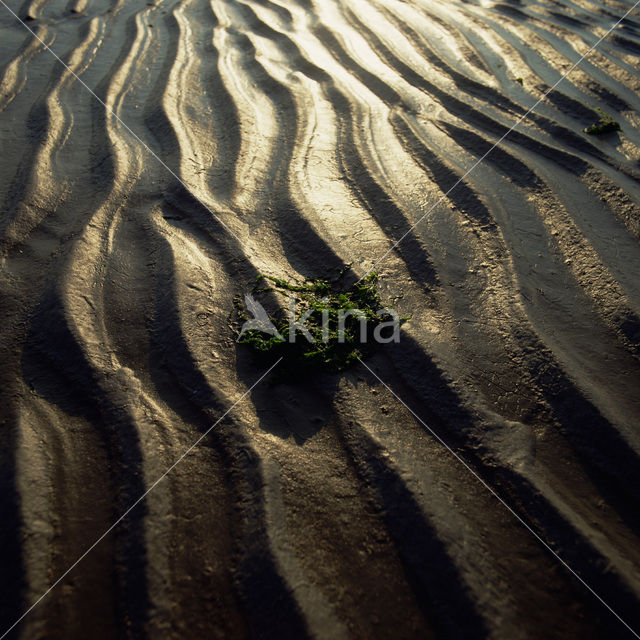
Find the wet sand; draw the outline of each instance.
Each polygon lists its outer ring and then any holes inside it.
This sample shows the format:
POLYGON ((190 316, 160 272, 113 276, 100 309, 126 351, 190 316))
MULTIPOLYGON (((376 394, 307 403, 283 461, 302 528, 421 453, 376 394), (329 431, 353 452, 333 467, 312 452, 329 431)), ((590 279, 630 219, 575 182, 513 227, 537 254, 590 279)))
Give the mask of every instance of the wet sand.
POLYGON ((206 437, 9 635, 18 638, 532 638, 625 638, 632 634, 431 434, 431 428, 624 620, 640 634, 640 9, 633 12, 467 176, 467 172, 633 4, 608 0, 164 0, 146 3, 129 0, 7 0, 22 22, 0 5, 0 631, 8 627, 217 420, 233 407, 206 437), (234 299, 250 291, 259 273, 293 280, 328 276, 349 264, 353 281, 376 268, 384 295, 407 317, 399 343, 383 346, 363 367, 276 384, 266 379, 242 397, 266 370, 234 339, 234 299), (597 137, 582 131, 599 119, 599 108, 621 123, 623 132, 597 137), (417 420, 376 376, 425 422, 417 420))

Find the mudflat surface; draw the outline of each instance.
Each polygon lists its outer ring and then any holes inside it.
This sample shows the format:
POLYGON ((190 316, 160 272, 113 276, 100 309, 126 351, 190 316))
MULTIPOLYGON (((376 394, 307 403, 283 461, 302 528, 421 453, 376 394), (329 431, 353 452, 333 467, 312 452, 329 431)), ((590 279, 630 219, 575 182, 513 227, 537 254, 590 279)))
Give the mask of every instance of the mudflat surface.
POLYGON ((634 636, 531 533, 536 533, 633 628, 640 633, 640 15, 635 10, 489 154, 482 157, 633 4, 608 0, 170 0, 148 3, 131 0, 6 0, 0 20, 0 634, 146 491, 154 488, 9 635, 18 638, 497 638, 621 638, 634 636), (272 375, 243 396, 267 369, 234 341, 234 299, 250 291, 259 273, 295 280, 329 276, 350 263, 353 281, 375 267, 384 294, 408 317, 399 343, 383 346, 363 367, 276 384, 272 375), (599 108, 621 123, 622 132, 596 137, 582 131, 600 118, 599 108), (528 524, 528 531, 428 429, 432 429, 528 524), (232 406, 208 436, 156 487, 155 481, 232 406), (417 421, 376 375, 425 422, 417 421), (44 48, 49 45, 73 74, 44 48))

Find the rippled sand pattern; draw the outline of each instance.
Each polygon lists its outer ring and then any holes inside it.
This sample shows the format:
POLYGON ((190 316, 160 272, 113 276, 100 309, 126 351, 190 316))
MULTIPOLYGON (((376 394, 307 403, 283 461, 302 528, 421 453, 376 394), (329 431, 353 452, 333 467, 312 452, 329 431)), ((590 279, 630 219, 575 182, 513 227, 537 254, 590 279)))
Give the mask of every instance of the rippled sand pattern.
MULTIPOLYGON (((233 299, 249 291, 259 273, 288 278, 325 277, 350 263, 354 280, 376 265, 385 297, 401 296, 399 310, 409 316, 398 345, 387 345, 366 363, 433 429, 635 630, 640 633, 640 13, 637 9, 468 176, 467 171, 632 5, 631 0, 239 0, 5 0, 22 22, 0 5, 0 634, 265 372, 234 340, 233 299), (598 107, 619 121, 624 131, 596 138, 582 130, 599 119, 598 107), (45 48, 45 43, 69 66, 70 74, 45 48)), ((344 374, 258 385, 9 635, 18 638, 501 638, 624 638, 632 634, 361 365, 344 374)))

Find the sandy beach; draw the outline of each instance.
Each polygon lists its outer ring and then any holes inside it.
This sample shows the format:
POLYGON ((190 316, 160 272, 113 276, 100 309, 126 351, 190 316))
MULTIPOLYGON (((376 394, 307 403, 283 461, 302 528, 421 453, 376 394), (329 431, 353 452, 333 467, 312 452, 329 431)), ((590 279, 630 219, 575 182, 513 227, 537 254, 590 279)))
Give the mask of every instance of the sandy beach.
POLYGON ((632 639, 640 634, 640 8, 625 0, 5 0, 0 12, 0 637, 22 639, 482 639, 632 639), (238 307, 260 274, 294 283, 334 278, 341 270, 348 285, 375 271, 382 300, 394 301, 403 321, 398 342, 383 344, 344 371, 306 371, 281 379, 275 357, 258 358, 238 340, 238 307), (606 122, 620 125, 598 136, 584 130, 606 122))

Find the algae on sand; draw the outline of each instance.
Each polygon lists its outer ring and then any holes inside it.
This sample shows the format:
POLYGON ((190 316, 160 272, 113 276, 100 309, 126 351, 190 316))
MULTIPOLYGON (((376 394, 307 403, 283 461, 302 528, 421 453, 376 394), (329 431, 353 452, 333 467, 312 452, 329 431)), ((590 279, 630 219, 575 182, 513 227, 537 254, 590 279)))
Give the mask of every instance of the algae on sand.
MULTIPOLYGON (((401 322, 393 310, 393 305, 384 305, 378 290, 378 275, 374 272, 349 287, 345 287, 342 281, 344 274, 344 269, 334 281, 319 279, 308 280, 301 284, 292 284, 283 279, 260 275, 252 293, 263 297, 271 293, 282 300, 286 296, 295 306, 294 316, 283 313, 282 306, 269 315, 269 319, 277 331, 277 335, 271 335, 257 329, 251 329, 239 334, 238 343, 249 345, 258 355, 283 358, 283 368, 291 375, 299 375, 314 371, 341 372, 348 368, 360 358, 370 354, 380 342, 390 342, 388 336, 376 341, 372 336, 377 333, 381 337, 383 328, 391 324, 389 318, 395 315, 397 324, 401 322), (305 328, 312 340, 308 339, 304 331, 291 324, 292 319, 297 321, 303 319, 305 328), (293 335, 290 341, 290 331, 293 335)), ((246 316, 241 314, 239 319, 246 320, 246 316)))
POLYGON ((616 121, 608 114, 600 109, 596 109, 601 116, 598 122, 584 129, 584 132, 591 135, 602 135, 606 133, 618 131, 622 131, 620 124, 616 121))

